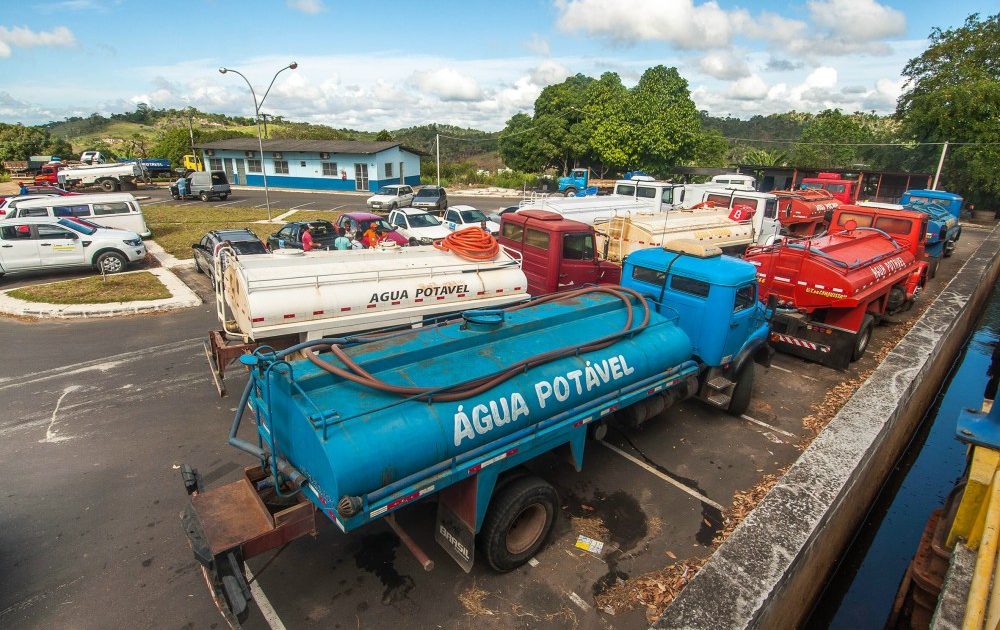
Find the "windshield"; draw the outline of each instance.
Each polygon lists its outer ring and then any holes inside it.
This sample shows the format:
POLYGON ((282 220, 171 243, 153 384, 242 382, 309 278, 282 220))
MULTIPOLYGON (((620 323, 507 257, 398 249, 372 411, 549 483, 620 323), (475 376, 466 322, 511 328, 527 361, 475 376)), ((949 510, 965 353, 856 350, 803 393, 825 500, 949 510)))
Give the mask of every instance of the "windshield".
POLYGON ((58 223, 63 226, 86 235, 93 235, 97 230, 72 220, 64 218, 59 218, 58 223))
POLYGON ((435 198, 441 195, 437 189, 429 189, 425 188, 418 191, 416 194, 417 197, 428 197, 435 198))
POLYGON ((463 223, 478 223, 488 220, 484 213, 477 209, 471 209, 467 210, 461 210, 461 215, 463 223))
POLYGON ((420 214, 412 214, 408 216, 410 227, 415 228, 432 227, 441 225, 441 221, 436 217, 425 213, 420 214))
POLYGON ((99 225, 88 220, 78 217, 67 217, 67 219, 89 228, 96 229, 116 229, 114 228, 104 228, 104 226, 99 225))
POLYGON ((380 189, 378 193, 379 194, 393 196, 397 195, 398 191, 398 187, 394 186, 388 186, 380 189))
POLYGON ((239 254, 263 254, 268 252, 262 243, 253 241, 239 241, 230 243, 234 250, 239 254))
POLYGON ((820 182, 804 182, 800 185, 802 189, 822 189, 824 185, 820 182))

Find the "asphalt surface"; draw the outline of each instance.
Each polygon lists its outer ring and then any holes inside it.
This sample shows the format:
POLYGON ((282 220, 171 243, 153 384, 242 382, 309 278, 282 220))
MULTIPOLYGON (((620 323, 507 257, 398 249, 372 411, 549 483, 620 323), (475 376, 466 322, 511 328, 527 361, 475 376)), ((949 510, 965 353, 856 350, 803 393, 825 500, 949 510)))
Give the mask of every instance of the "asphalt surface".
MULTIPOLYGON (((331 210, 347 212, 354 211, 368 211, 365 202, 371 193, 306 192, 281 190, 269 190, 271 208, 281 212, 274 212, 275 216, 290 209, 317 211, 331 210)), ((143 207, 162 203, 192 205, 203 205, 207 207, 223 206, 266 208, 266 202, 263 189, 237 189, 224 201, 217 200, 206 202, 195 200, 180 202, 174 201, 165 187, 148 187, 132 192, 139 197, 147 196, 151 199, 142 202, 143 207)), ((463 204, 470 205, 488 213, 509 206, 517 205, 520 198, 453 194, 449 190, 449 206, 463 204)))
MULTIPOLYGON (((0 473, 7 482, 0 517, 0 628, 110 628, 117 627, 226 628, 185 540, 178 516, 186 501, 178 467, 188 462, 200 470, 209 486, 234 480, 253 460, 225 444, 236 399, 217 397, 201 347, 206 332, 217 325, 207 281, 190 270, 183 278, 210 301, 187 311, 112 320, 26 322, 2 319, 5 361, 0 363, 0 473)), ((646 627, 643 609, 612 616, 594 609, 594 594, 619 580, 660 568, 678 558, 704 556, 722 521, 717 506, 729 507, 735 494, 794 461, 807 431, 800 420, 830 387, 869 365, 892 326, 879 327, 868 355, 845 374, 778 354, 771 369, 758 369, 749 419, 732 417, 693 401, 681 404, 633 431, 610 431, 608 444, 588 443, 583 472, 576 472, 559 451, 536 460, 531 467, 558 488, 563 506, 550 542, 536 557, 537 563, 501 576, 478 564, 466 575, 433 541, 434 504, 428 500, 399 511, 399 521, 437 564, 426 573, 382 522, 345 535, 323 520, 318 537, 297 539, 269 565, 270 553, 251 561, 264 611, 255 606, 246 628, 409 628, 646 627), (599 556, 574 548, 578 533, 595 516, 604 524, 609 552, 599 556), (479 589, 481 606, 467 606, 479 589)), ((968 230, 922 298, 931 300, 986 233, 968 230)), ((234 370, 229 378, 231 392, 242 386, 242 377, 234 370)))

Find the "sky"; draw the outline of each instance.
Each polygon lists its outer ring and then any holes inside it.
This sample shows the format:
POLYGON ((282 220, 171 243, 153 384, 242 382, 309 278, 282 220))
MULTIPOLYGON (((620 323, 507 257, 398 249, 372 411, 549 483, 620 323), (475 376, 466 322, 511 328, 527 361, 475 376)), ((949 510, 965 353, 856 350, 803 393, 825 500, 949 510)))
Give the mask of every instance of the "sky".
POLYGON ((280 73, 261 110, 295 120, 366 130, 393 129, 434 122, 490 130, 500 130, 512 114, 530 111, 541 89, 578 72, 595 77, 606 71, 617 72, 628 87, 635 84, 645 69, 658 64, 676 67, 687 80, 696 105, 714 115, 750 116, 791 110, 815 112, 830 108, 890 113, 904 85, 900 73, 907 60, 922 53, 932 28, 959 26, 968 14, 996 12, 996 1, 858 0, 426 0, 365 2, 332 0, 177 0, 167 3, 138 0, 0 0, 0 121, 37 124, 72 116, 131 111, 141 102, 156 108, 196 107, 205 111, 252 117, 254 104, 247 85, 237 74, 217 72, 222 65, 243 72, 261 96, 276 71, 295 60, 299 67, 280 73))

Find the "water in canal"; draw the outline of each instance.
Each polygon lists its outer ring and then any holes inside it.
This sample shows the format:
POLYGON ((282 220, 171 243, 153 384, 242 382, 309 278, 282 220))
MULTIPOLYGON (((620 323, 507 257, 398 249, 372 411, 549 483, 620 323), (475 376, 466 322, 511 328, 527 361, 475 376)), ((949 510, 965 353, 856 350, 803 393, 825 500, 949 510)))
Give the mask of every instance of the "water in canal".
POLYGON ((888 618, 899 583, 917 547, 922 531, 931 512, 941 505, 964 470, 966 446, 954 438, 957 415, 965 407, 975 407, 981 403, 994 350, 1000 340, 1000 290, 994 288, 983 314, 909 447, 866 518, 854 541, 813 612, 807 627, 842 630, 881 629, 888 618))

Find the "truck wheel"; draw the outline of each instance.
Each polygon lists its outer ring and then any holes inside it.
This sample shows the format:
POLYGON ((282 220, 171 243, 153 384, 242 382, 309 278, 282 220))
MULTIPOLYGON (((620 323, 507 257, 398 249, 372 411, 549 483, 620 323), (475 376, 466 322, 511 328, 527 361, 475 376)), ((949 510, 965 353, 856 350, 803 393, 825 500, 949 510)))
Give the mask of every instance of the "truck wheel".
POLYGON ((932 257, 929 262, 928 267, 928 273, 927 271, 928 278, 932 279, 936 277, 936 274, 940 260, 940 259, 936 257, 932 257))
POLYGON ((100 272, 111 274, 123 272, 127 267, 127 260, 122 254, 112 251, 102 253, 96 260, 95 264, 100 272))
POLYGON ((571 197, 575 196, 577 192, 575 188, 569 187, 564 192, 564 196, 567 197, 571 197))
POLYGON ((103 179, 99 182, 100 188, 106 192, 114 192, 116 188, 116 182, 111 179, 103 179))
POLYGON ((736 384, 733 389, 729 404, 727 408, 728 413, 735 416, 740 416, 745 413, 749 406, 752 394, 754 375, 754 364, 752 360, 748 359, 737 375, 736 384))
POLYGON ((493 498, 479 537, 480 546, 490 566, 496 571, 507 572, 522 566, 543 546, 554 524, 558 501, 557 493, 551 485, 537 477, 529 476, 516 479, 500 489, 493 498))
POLYGON ((201 266, 197 256, 194 256, 194 263, 196 268, 196 272, 200 274, 204 274, 205 273, 202 267, 201 266))
POLYGON ((866 314, 859 330, 855 337, 855 344, 851 359, 851 361, 857 361, 863 356, 870 342, 874 326, 874 319, 872 315, 866 314))
POLYGON ((207 202, 211 199, 206 191, 202 191, 199 195, 200 200, 203 202, 207 202))
POLYGON ((222 195, 221 193, 219 199, 223 201, 227 199, 229 195, 226 193, 223 193, 222 195))

